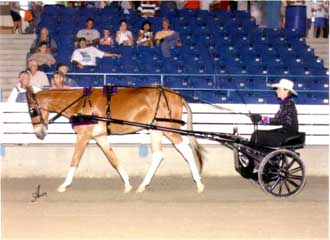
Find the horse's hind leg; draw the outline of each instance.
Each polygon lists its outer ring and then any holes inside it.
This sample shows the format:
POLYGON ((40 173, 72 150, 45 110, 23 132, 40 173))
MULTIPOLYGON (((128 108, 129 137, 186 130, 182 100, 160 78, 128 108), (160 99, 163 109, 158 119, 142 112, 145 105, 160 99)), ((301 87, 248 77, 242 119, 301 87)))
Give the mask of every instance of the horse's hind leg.
POLYGON ((198 192, 203 192, 204 190, 204 186, 201 181, 201 177, 199 173, 191 146, 183 141, 182 136, 179 134, 168 132, 166 132, 165 135, 175 146, 175 147, 181 154, 187 162, 190 168, 192 175, 193 178, 196 184, 198 192))
POLYGON ((57 190, 59 192, 65 192, 68 186, 69 187, 71 185, 74 175, 78 166, 83 153, 86 148, 86 146, 90 139, 82 135, 78 134, 77 137, 77 143, 76 143, 74 152, 73 156, 68 173, 68 174, 63 184, 60 185, 57 190))
POLYGON ((152 156, 152 160, 151 165, 148 170, 147 174, 142 182, 136 191, 137 192, 139 193, 144 191, 146 186, 148 186, 150 183, 162 160, 163 159, 163 155, 161 147, 161 139, 163 134, 159 131, 152 131, 154 130, 150 131, 151 142, 152 156))
POLYGON ((107 158, 109 162, 119 174, 123 182, 124 182, 125 188, 124 192, 126 193, 131 191, 132 187, 130 184, 128 175, 127 175, 125 170, 121 167, 119 162, 116 156, 107 140, 107 137, 105 136, 98 136, 100 137, 96 137, 95 139, 97 143, 103 151, 107 158))

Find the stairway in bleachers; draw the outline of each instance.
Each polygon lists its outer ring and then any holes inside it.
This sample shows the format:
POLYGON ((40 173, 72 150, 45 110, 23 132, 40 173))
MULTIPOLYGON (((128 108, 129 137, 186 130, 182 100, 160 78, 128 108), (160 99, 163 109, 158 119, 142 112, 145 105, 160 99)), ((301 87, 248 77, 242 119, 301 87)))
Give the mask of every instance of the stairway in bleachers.
POLYGON ((317 56, 324 61, 324 67, 328 69, 329 69, 329 39, 319 38, 307 38, 306 41, 309 46, 314 49, 315 53, 316 57, 317 56))
POLYGON ((32 35, 23 34, 25 35, 13 34, 0 34, 0 50, 1 54, 0 61, 0 87, 2 90, 3 96, 3 101, 6 101, 9 95, 12 88, 17 84, 18 80, 18 75, 20 71, 25 70, 26 66, 25 63, 26 59, 26 55, 36 35, 32 35))

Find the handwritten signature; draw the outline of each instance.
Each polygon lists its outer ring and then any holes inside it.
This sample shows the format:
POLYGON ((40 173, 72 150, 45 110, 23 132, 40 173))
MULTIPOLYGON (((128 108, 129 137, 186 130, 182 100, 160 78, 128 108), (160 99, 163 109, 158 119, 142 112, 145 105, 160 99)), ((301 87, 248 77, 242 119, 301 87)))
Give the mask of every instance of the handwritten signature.
POLYGON ((38 199, 44 196, 47 196, 47 192, 40 193, 40 184, 38 184, 37 189, 37 191, 33 193, 32 194, 33 200, 32 198, 31 202, 34 202, 38 199))

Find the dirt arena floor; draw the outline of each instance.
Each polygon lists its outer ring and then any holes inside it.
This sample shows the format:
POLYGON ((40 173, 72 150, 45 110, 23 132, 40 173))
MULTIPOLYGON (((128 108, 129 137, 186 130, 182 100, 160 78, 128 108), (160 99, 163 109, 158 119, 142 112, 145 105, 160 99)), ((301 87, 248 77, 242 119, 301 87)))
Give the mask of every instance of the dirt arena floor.
MULTIPOLYGON (((122 186, 119 179, 75 179, 70 189, 65 193, 56 193, 56 188, 64 179, 49 179, 45 178, 31 179, 2 179, 2 239, 155 239, 303 239, 328 239, 328 203, 328 177, 313 177, 307 178, 307 184, 302 192, 297 196, 287 199, 275 199, 270 197, 246 180, 239 177, 208 177, 204 179, 206 186, 205 192, 201 194, 197 193, 190 177, 169 177, 156 177, 146 192, 141 194, 133 192, 126 194, 122 193, 122 186), (42 197, 31 203, 32 193, 36 191, 38 184, 42 185, 39 193, 47 192, 47 196, 42 197)), ((136 187, 142 179, 132 177, 132 182, 136 187)))

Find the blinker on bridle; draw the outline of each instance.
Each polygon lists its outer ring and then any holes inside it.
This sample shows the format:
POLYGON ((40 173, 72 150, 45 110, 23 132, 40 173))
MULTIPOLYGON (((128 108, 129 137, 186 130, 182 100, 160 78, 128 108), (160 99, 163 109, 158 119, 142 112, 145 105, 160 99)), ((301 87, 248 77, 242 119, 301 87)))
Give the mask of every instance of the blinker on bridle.
POLYGON ((38 104, 35 94, 33 94, 35 93, 31 94, 32 100, 31 98, 33 106, 31 107, 29 107, 29 114, 31 118, 32 119, 39 116, 40 120, 41 121, 32 123, 33 125, 37 124, 41 124, 45 125, 44 120, 41 113, 39 104, 38 104))

